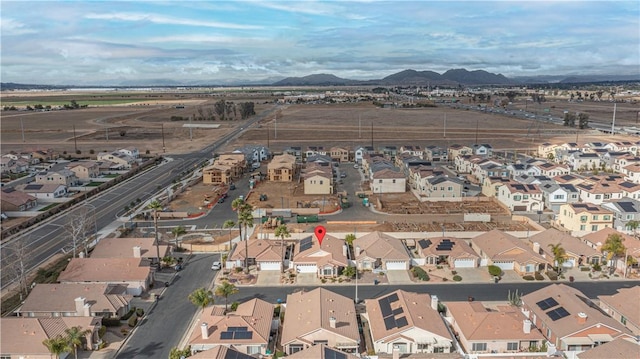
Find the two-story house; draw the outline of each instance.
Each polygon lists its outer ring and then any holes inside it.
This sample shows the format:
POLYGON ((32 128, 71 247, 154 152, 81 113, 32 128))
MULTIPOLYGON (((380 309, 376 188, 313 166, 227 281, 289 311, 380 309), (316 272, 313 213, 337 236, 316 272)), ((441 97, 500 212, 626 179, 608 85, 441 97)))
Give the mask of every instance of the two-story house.
POLYGON ((542 192, 538 185, 530 184, 508 183, 501 186, 498 191, 497 199, 507 207, 511 211, 523 211, 530 212, 543 210, 543 199, 542 192))
POLYGON ((298 173, 298 166, 295 157, 287 154, 282 155, 274 156, 270 163, 269 163, 267 167, 268 173, 268 178, 270 181, 291 182, 297 177, 298 173))
POLYGON ((585 203, 568 203, 560 206, 557 216, 557 224, 575 234, 579 234, 590 232, 596 232, 604 228, 608 228, 613 227, 613 212, 596 205, 585 203))

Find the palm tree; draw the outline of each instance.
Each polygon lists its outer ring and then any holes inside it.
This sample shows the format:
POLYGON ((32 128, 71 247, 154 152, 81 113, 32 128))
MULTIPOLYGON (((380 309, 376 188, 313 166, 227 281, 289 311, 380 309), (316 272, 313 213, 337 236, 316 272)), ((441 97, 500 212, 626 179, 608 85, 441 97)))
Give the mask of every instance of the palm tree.
POLYGON ((286 225, 287 224, 280 224, 275 230, 275 236, 281 238, 281 255, 282 261, 281 268, 281 272, 284 273, 285 267, 284 265, 285 261, 285 253, 284 238, 287 237, 287 238, 292 236, 291 235, 286 225))
POLYGON ((223 281, 221 285, 217 286, 215 290, 215 295, 220 297, 224 297, 225 299, 225 313, 227 310, 227 304, 228 296, 238 293, 239 289, 233 284, 225 280, 226 281, 223 281))
POLYGON ((149 209, 153 210, 154 229, 156 252, 157 250, 158 270, 162 269, 161 268, 160 255, 159 245, 158 230, 158 211, 162 209, 162 204, 154 199, 147 207, 149 209))
POLYGON ((179 225, 179 226, 173 228, 171 231, 175 238, 175 242, 176 248, 178 245, 178 237, 187 233, 186 229, 183 225, 179 225))
POLYGON ((245 270, 248 274, 249 266, 248 239, 246 235, 247 227, 253 227, 253 223, 252 206, 244 201, 245 200, 241 198, 236 198, 232 203, 232 209, 237 212, 238 219, 237 223, 240 231, 240 237, 244 240, 245 244, 245 260, 244 262, 245 270), (244 232, 241 230, 244 226, 244 232))
POLYGON ((554 261, 556 265, 556 271, 559 275, 561 272, 563 263, 566 261, 567 257, 566 251, 565 250, 560 243, 556 243, 558 244, 548 244, 551 249, 552 253, 554 257, 554 261))
POLYGON ((74 358, 77 358, 77 348, 82 345, 82 338, 86 338, 86 336, 92 332, 88 329, 83 331, 81 326, 76 326, 74 327, 68 328, 65 330, 66 336, 67 344, 73 348, 74 354, 74 358))
POLYGON ((72 350, 69 346, 67 340, 63 337, 59 335, 53 338, 48 338, 50 339, 43 340, 42 345, 46 346, 52 356, 55 356, 55 358, 59 358, 62 353, 68 352, 72 350))
POLYGON ((610 270, 610 274, 614 273, 617 266, 617 259, 620 257, 625 255, 626 249, 625 245, 623 243, 623 239, 618 233, 614 233, 609 235, 605 242, 601 247, 601 251, 605 254, 608 262, 610 261, 614 262, 612 270, 610 270))
POLYGON ((232 228, 236 225, 234 221, 232 220, 227 220, 222 224, 223 229, 229 229, 229 252, 230 252, 232 247, 231 228, 232 228))
POLYGON ((203 311, 210 304, 214 303, 213 297, 213 293, 205 288, 203 287, 194 290, 190 295, 189 293, 188 299, 195 305, 202 308, 203 311))

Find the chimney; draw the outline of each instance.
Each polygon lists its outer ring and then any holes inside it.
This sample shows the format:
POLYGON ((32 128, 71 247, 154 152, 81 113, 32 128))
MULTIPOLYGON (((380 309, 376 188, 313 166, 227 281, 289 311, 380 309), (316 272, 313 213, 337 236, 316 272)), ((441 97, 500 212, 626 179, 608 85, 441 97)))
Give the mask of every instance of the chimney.
POLYGON ((534 242, 533 245, 533 251, 538 254, 540 254, 540 244, 538 242, 534 242))
POLYGON ((334 317, 330 317, 329 320, 330 327, 335 329, 336 327, 336 318, 334 317))
POLYGON ((400 357, 400 351, 398 347, 396 346, 394 346, 392 350, 392 359, 399 359, 400 357))
POLYGON ((583 312, 579 312, 577 315, 577 319, 579 324, 585 324, 587 320, 588 316, 587 314, 583 312))
POLYGON ((345 256, 346 258, 347 254, 347 246, 346 244, 342 246, 342 250, 343 256, 345 256))
POLYGON ((201 327, 201 335, 202 339, 207 340, 209 336, 208 329, 208 325, 205 321, 205 323, 202 323, 200 327, 201 327))
POLYGON ((78 258, 84 258, 85 256, 83 251, 80 251, 78 254, 78 258))
POLYGON ((83 316, 84 316, 88 317, 92 315, 91 314, 90 307, 91 309, 91 304, 87 303, 83 305, 83 316))
POLYGON ((438 309, 438 303, 439 301, 437 296, 436 295, 432 295, 431 298, 431 307, 432 309, 437 311, 438 309))
POLYGON ((74 303, 75 301, 75 306, 76 316, 84 316, 84 307, 86 303, 86 299, 83 297, 77 297, 79 298, 75 298, 74 303))
POLYGON ((141 247, 139 246, 134 246, 133 249, 133 254, 134 258, 141 258, 141 247))
POLYGON ((361 249, 359 245, 356 245, 355 250, 355 256, 358 257, 360 255, 361 251, 361 249))
POLYGON ((530 334, 531 330, 532 323, 530 320, 526 319, 524 320, 523 321, 523 332, 526 334, 530 334))

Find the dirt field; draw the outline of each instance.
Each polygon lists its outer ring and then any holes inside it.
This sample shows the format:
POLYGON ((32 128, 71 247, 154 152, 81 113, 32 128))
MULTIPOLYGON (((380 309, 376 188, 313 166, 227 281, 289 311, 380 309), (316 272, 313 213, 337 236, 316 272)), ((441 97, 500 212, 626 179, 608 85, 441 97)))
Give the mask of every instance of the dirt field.
POLYGON ((273 182, 266 181, 258 184, 247 200, 255 208, 317 208, 322 212, 333 212, 339 209, 338 197, 335 195, 304 195, 303 183, 273 182), (259 198, 262 193, 268 194, 266 201, 260 201, 259 198))
POLYGON ((370 202, 375 203, 378 196, 382 205, 382 211, 394 214, 453 214, 476 213, 485 213, 493 215, 509 215, 508 211, 494 201, 480 201, 476 198, 470 198, 464 201, 458 202, 439 201, 439 202, 419 202, 411 192, 404 193, 376 195, 370 196, 370 202))

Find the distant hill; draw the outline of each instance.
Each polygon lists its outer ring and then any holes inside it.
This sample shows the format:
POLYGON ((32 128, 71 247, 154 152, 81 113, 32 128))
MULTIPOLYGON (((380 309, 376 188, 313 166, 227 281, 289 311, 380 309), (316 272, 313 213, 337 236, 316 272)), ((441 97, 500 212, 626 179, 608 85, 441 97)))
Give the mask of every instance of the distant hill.
POLYGON ((276 82, 271 85, 276 86, 343 86, 357 84, 361 83, 360 81, 354 80, 343 79, 331 74, 313 74, 308 76, 300 77, 289 77, 276 82))

